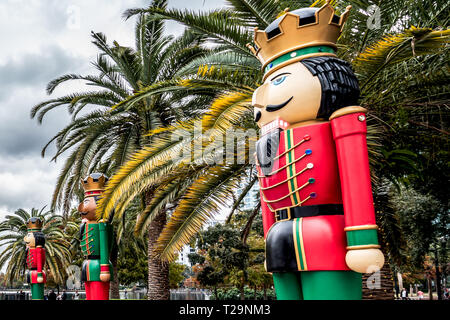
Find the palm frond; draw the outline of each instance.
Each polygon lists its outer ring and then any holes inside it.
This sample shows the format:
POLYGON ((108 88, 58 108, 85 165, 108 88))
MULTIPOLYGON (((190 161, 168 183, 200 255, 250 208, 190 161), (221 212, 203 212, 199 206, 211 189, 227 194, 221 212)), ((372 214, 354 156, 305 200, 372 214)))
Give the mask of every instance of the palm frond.
POLYGON ((384 68, 418 56, 437 53, 436 51, 441 50, 450 42, 450 30, 435 30, 412 27, 400 34, 392 35, 387 35, 381 40, 368 47, 360 54, 356 58, 353 63, 355 70, 360 76, 362 83, 361 88, 365 90, 373 78, 384 68))
POLYGON ((206 173, 194 181, 180 201, 178 205, 165 227, 161 233, 155 246, 155 251, 161 259, 171 261, 176 257, 175 253, 188 243, 197 232, 200 231, 206 221, 218 214, 221 208, 226 206, 232 199, 233 189, 238 186, 242 176, 245 174, 245 168, 241 166, 237 167, 233 166, 216 166, 208 169, 206 173))
POLYGON ((236 16, 232 10, 218 10, 208 13, 200 13, 189 10, 168 9, 150 8, 148 9, 132 9, 128 10, 123 14, 126 19, 138 14, 147 13, 151 14, 153 19, 163 19, 176 21, 183 24, 199 33, 208 35, 210 40, 214 41, 218 44, 225 44, 244 54, 252 55, 246 46, 246 44, 252 41, 252 33, 246 28, 241 27, 241 18, 236 16))

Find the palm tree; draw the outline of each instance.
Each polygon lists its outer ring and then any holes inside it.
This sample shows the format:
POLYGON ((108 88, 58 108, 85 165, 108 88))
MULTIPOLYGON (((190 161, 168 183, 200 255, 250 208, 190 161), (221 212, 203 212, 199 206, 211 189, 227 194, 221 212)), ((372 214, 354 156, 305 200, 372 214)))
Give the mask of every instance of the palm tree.
POLYGON ((62 284, 66 278, 66 269, 70 264, 70 252, 69 248, 70 244, 64 232, 64 228, 70 228, 75 226, 68 224, 64 225, 63 216, 54 215, 52 211, 45 211, 45 207, 40 210, 32 208, 30 213, 22 209, 16 210, 13 215, 6 215, 5 220, 0 223, 0 246, 5 246, 5 248, 0 254, 0 267, 7 266, 5 276, 5 281, 10 284, 23 277, 26 269, 26 246, 23 239, 27 232, 27 222, 30 217, 39 217, 43 222, 42 232, 44 233, 46 240, 45 244, 46 254, 45 270, 54 280, 58 284, 62 284))
MULTIPOLYGON (((150 131, 165 127, 175 120, 184 120, 196 112, 201 112, 197 105, 208 105, 214 93, 200 90, 193 90, 189 100, 185 101, 186 89, 175 91, 170 93, 162 92, 140 101, 131 108, 124 108, 116 106, 143 89, 156 83, 170 83, 176 72, 194 60, 201 57, 210 50, 199 46, 204 36, 188 32, 177 38, 164 35, 164 22, 151 19, 149 14, 138 14, 135 37, 136 45, 132 48, 120 46, 115 40, 110 46, 104 34, 92 32, 93 43, 100 51, 97 60, 93 63, 99 74, 86 76, 74 74, 64 75, 50 82, 47 88, 48 94, 52 94, 59 85, 68 81, 84 81, 87 85, 99 89, 75 93, 42 102, 32 109, 31 116, 41 123, 46 114, 57 107, 66 106, 73 117, 71 123, 54 136, 42 150, 42 157, 50 144, 54 142, 57 150, 52 159, 55 161, 63 154, 70 151, 56 184, 51 205, 52 209, 63 208, 65 213, 69 212, 72 199, 83 195, 79 180, 96 170, 111 176, 133 153, 145 146, 153 144, 153 137, 146 135, 150 131), (94 106, 95 110, 88 112, 84 109, 88 106, 94 106)), ((149 259, 149 274, 156 275, 168 284, 168 268, 157 260, 149 259)), ((140 201, 144 207, 153 196, 155 190, 147 188, 139 191, 140 201)), ((154 0, 148 8, 166 10, 167 0, 154 0)), ((165 214, 163 210, 159 218, 160 224, 155 223, 150 227, 159 230, 165 225, 165 214)), ((116 211, 117 218, 123 215, 124 207, 116 211)), ((156 240, 154 235, 147 240, 152 244, 156 240)))
POLYGON ((114 268, 113 273, 116 275, 111 286, 111 298, 120 299, 119 290, 119 265, 119 258, 125 258, 130 256, 135 257, 147 257, 147 246, 148 246, 146 234, 141 237, 135 237, 133 232, 137 215, 138 215, 141 210, 139 199, 135 199, 127 208, 121 219, 115 219, 114 224, 116 232, 115 241, 113 245, 113 249, 111 255, 111 262, 114 268))
MULTIPOLYGON (((233 189, 244 180, 254 184, 254 170, 248 159, 242 164, 211 165, 192 154, 179 157, 179 151, 199 141, 203 151, 211 150, 211 145, 228 130, 256 128, 251 120, 251 98, 253 90, 261 83, 262 75, 259 63, 245 45, 252 41, 253 26, 263 29, 287 7, 322 6, 324 1, 227 0, 229 7, 209 12, 156 8, 130 9, 124 14, 127 18, 144 13, 150 14, 153 20, 173 20, 184 24, 192 34, 204 35, 212 49, 210 53, 194 60, 174 74, 177 78, 169 82, 160 82, 144 88, 117 104, 116 108, 129 110, 142 101, 162 93, 204 89, 216 92, 216 97, 208 111, 199 117, 182 122, 176 122, 163 130, 149 131, 152 143, 136 153, 112 177, 100 206, 102 217, 109 217, 114 207, 123 209, 142 190, 152 187, 156 190, 144 211, 140 214, 136 228, 138 234, 159 217, 158 213, 169 205, 172 210, 170 218, 158 237, 155 254, 163 260, 173 261, 177 250, 190 241, 206 220, 212 217, 233 199, 233 189), (189 132, 192 138, 196 120, 202 121, 201 134, 194 139, 182 139, 182 132, 189 132)), ((402 110, 411 110, 408 121, 422 127, 420 134, 441 133, 442 110, 448 110, 448 44, 450 37, 448 26, 448 1, 413 1, 406 0, 385 2, 366 0, 362 1, 331 1, 339 13, 350 3, 353 10, 338 44, 340 57, 351 62, 361 84, 361 105, 370 110, 370 134, 368 138, 374 182, 381 181, 383 176, 395 181, 411 171, 406 170, 414 160, 414 155, 392 145, 399 123, 393 115, 400 116, 402 110), (381 20, 375 27, 367 22, 372 14, 370 5, 379 9, 381 20)), ((389 258, 395 258, 397 241, 383 241, 389 258)), ((251 146, 247 140, 246 149, 251 146)))

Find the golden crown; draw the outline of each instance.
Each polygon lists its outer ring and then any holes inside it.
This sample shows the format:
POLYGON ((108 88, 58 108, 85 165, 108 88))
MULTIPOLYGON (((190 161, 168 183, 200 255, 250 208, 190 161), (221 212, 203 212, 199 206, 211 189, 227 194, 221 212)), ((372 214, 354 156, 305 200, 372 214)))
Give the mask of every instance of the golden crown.
POLYGON ((105 185, 108 181, 108 177, 101 173, 93 173, 89 175, 89 176, 82 180, 82 182, 83 188, 85 192, 85 196, 92 196, 98 194, 99 194, 105 190, 105 185))
POLYGON ((285 65, 305 58, 313 56, 328 55, 335 56, 335 52, 337 48, 336 42, 340 35, 348 17, 351 6, 347 7, 345 12, 340 17, 336 15, 334 9, 327 0, 326 4, 320 8, 306 8, 300 9, 290 12, 286 9, 283 14, 264 30, 255 29, 254 40, 255 46, 247 45, 250 49, 263 64, 263 68, 266 74, 274 72, 275 66, 269 66, 275 60, 282 60, 278 65, 285 65))
POLYGON ((42 220, 36 217, 31 217, 33 218, 28 219, 27 224, 27 229, 30 231, 38 231, 42 229, 42 220))

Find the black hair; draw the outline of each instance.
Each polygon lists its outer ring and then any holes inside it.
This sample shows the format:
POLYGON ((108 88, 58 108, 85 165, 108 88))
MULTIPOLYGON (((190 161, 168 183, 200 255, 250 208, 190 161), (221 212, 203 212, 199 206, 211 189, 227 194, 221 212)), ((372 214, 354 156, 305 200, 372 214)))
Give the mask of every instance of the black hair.
POLYGON ((33 233, 35 240, 35 247, 40 246, 44 247, 45 245, 45 237, 44 233, 39 231, 40 232, 35 232, 33 233))
POLYGON ((360 92, 357 79, 349 63, 345 61, 332 57, 326 56, 321 56, 304 59, 300 61, 313 75, 318 77, 322 88, 322 93, 320 107, 316 118, 321 118, 328 119, 333 112, 341 108, 348 106, 358 105, 358 103, 360 92))

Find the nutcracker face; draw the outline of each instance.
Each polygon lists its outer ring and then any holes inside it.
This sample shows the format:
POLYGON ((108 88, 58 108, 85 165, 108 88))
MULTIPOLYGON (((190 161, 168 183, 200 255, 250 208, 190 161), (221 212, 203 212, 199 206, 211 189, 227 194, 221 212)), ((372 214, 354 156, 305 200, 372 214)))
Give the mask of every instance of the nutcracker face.
POLYGON ((91 196, 92 197, 86 197, 82 203, 81 202, 78 208, 78 211, 81 215, 82 219, 85 219, 89 221, 96 221, 96 202, 95 197, 91 196))
POLYGON ((35 238, 33 233, 29 232, 24 238, 24 240, 26 244, 27 248, 33 248, 37 245, 36 244, 35 238))
POLYGON ((264 84, 255 91, 253 95, 253 101, 255 120, 260 128, 278 118, 282 119, 292 125, 296 123, 316 119, 320 107, 322 91, 320 82, 318 78, 313 76, 309 70, 301 62, 295 62, 284 67, 274 72, 265 80, 264 84))

